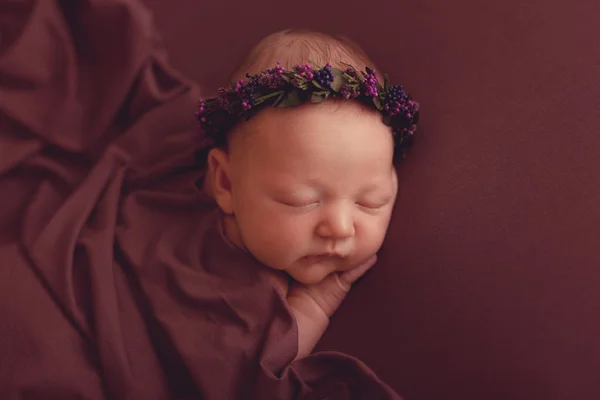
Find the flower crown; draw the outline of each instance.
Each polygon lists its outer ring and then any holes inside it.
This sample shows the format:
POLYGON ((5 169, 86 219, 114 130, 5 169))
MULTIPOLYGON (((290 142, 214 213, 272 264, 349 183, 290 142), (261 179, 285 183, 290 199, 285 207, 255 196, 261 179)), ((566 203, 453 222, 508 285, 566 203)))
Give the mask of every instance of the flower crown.
POLYGON ((392 129, 395 146, 395 155, 404 156, 405 151, 412 143, 419 116, 419 105, 404 90, 402 85, 390 86, 388 77, 384 74, 384 86, 380 85, 373 69, 367 68, 359 74, 355 68, 348 64, 344 64, 345 70, 333 68, 329 62, 326 66, 313 69, 310 64, 298 65, 291 70, 285 70, 278 61, 277 66, 254 75, 246 74, 247 80, 241 80, 232 85, 231 89, 220 88, 218 97, 199 101, 196 116, 211 146, 222 146, 226 144, 227 133, 239 120, 247 120, 263 107, 287 107, 296 106, 307 102, 318 103, 330 98, 342 98, 346 100, 357 100, 380 111, 383 116, 383 122, 392 129))

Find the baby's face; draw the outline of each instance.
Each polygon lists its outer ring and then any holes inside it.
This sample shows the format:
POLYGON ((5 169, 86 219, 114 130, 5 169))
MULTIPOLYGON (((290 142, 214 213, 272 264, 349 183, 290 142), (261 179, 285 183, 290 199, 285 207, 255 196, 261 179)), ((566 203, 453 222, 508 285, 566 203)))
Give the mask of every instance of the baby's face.
POLYGON ((332 272, 349 270, 376 253, 381 246, 388 226, 397 191, 397 179, 393 164, 393 141, 389 127, 384 125, 379 114, 373 110, 363 109, 358 104, 327 101, 318 105, 308 105, 286 109, 266 109, 249 122, 244 131, 232 144, 229 160, 233 210, 241 243, 260 261, 266 265, 286 272, 299 282, 309 284, 319 282, 332 272))

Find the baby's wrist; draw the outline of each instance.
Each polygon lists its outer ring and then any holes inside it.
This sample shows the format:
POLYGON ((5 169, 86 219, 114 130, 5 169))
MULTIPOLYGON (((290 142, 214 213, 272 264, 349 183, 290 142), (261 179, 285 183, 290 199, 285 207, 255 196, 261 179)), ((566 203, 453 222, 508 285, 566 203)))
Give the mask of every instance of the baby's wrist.
POLYGON ((327 328, 330 320, 321 309, 321 313, 307 314, 305 309, 295 309, 291 306, 296 321, 298 332, 298 353, 296 359, 301 359, 311 354, 314 348, 323 335, 327 328))

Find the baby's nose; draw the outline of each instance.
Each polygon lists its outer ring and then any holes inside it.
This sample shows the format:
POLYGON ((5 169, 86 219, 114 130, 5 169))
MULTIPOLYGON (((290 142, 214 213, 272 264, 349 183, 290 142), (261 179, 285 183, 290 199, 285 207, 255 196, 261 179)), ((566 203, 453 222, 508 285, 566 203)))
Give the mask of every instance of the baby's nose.
POLYGON ((354 236, 355 232, 354 220, 352 214, 349 210, 345 210, 341 207, 337 207, 329 211, 318 226, 317 229, 317 234, 322 237, 333 239, 345 239, 354 236))

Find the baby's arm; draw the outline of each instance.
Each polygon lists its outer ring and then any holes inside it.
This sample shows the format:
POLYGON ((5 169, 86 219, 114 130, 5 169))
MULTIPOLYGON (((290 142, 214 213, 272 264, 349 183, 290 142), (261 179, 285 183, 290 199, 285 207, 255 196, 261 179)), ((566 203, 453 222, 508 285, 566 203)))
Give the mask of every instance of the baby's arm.
POLYGON ((311 285, 306 285, 295 282, 291 285, 287 294, 288 304, 297 321, 299 340, 297 360, 303 358, 310 354, 328 327, 329 319, 339 307, 350 290, 353 283, 376 263, 376 255, 369 259, 354 269, 341 273, 333 273, 319 283, 311 285))

